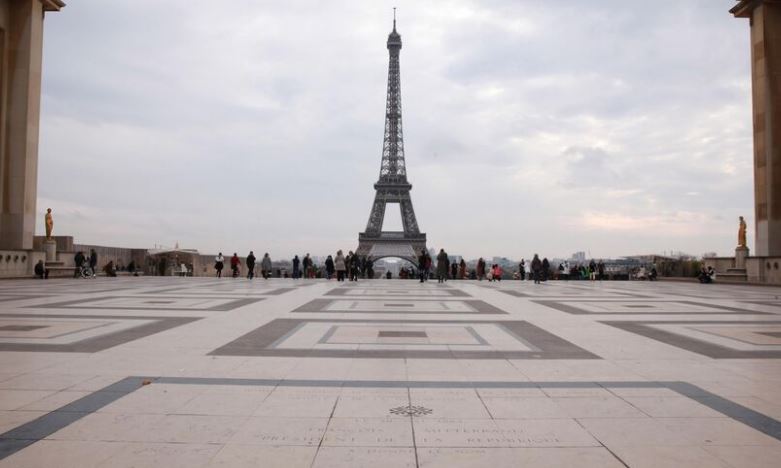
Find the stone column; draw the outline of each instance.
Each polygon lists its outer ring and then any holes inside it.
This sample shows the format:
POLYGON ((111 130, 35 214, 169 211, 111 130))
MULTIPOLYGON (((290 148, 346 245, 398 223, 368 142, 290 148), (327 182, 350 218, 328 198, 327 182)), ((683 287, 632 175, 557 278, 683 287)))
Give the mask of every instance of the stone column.
POLYGON ((729 11, 736 17, 750 19, 754 148, 755 235, 755 251, 757 256, 781 256, 781 0, 739 0, 738 4, 729 11))
POLYGON ((32 249, 36 218, 38 151, 40 100, 42 61, 42 39, 44 11, 57 11, 65 4, 60 0, 0 0, 0 249, 32 249))

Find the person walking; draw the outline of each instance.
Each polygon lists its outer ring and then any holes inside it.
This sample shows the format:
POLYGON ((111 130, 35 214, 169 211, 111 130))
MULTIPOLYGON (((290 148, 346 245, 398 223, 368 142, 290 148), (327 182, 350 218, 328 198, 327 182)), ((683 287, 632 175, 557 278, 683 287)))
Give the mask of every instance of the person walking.
POLYGON ((261 261, 261 273, 264 279, 268 279, 271 273, 272 269, 272 263, 269 254, 265 253, 261 261))
POLYGON ((589 279, 590 281, 594 281, 596 279, 596 275, 597 269, 596 263, 592 258, 591 260, 588 267, 589 271, 589 279))
POLYGON ((350 251, 348 255, 349 260, 348 263, 349 276, 350 281, 357 282, 360 272, 361 262, 360 258, 357 254, 350 251))
POLYGON ((74 274, 74 278, 78 278, 81 274, 82 268, 86 259, 83 252, 79 251, 75 254, 74 259, 75 269, 74 274))
POLYGON ((428 261, 427 256, 428 258, 427 250, 423 249, 418 257, 418 271, 420 280, 420 284, 424 282, 427 275, 427 265, 428 261))
POLYGON ((221 278, 222 271, 224 267, 224 258, 221 252, 219 252, 217 256, 215 258, 215 265, 214 267, 216 271, 216 277, 221 278))
POLYGON ((466 263, 464 259, 462 258, 460 263, 459 266, 459 276, 458 274, 459 279, 464 280, 466 277, 466 263))
POLYGON ((454 261, 450 266, 450 279, 454 279, 453 280, 457 279, 458 273, 458 264, 454 261))
POLYGON ((550 264, 547 258, 548 257, 544 257, 542 261, 542 281, 546 281, 549 279, 550 269, 550 264))
POLYGON ((601 258, 597 264, 597 271, 599 281, 603 280, 605 272, 605 266, 601 258))
POLYGON ((370 258, 366 258, 365 264, 366 272, 366 277, 369 279, 374 279, 374 263, 372 259, 370 258))
POLYGON ((234 278, 238 277, 239 273, 240 260, 236 253, 234 251, 234 253, 230 260, 230 264, 232 272, 232 277, 234 278))
POLYGON ((293 266, 293 270, 292 275, 293 279, 297 279, 300 275, 300 269, 299 271, 300 264, 300 260, 297 255, 295 255, 292 261, 293 266))
POLYGON ((477 263, 476 268, 476 272, 478 279, 478 280, 482 281, 485 276, 486 272, 485 270, 486 268, 486 264, 485 260, 481 257, 480 257, 477 263))
POLYGON ((95 275, 97 271, 96 268, 98 261, 98 256, 95 250, 96 249, 91 249, 90 252, 89 265, 92 271, 92 274, 95 275))
POLYGON ((336 271, 337 277, 337 282, 343 282, 345 279, 345 274, 347 266, 345 257, 344 256, 342 250, 338 250, 334 262, 334 266, 336 271))
POLYGON ((248 271, 247 278, 251 280, 255 276, 254 272, 256 260, 256 258, 253 251, 250 251, 250 252, 246 258, 246 264, 248 271))
POLYGON ((444 283, 445 280, 448 274, 448 257, 446 252, 442 248, 437 256, 437 265, 436 269, 438 281, 438 283, 444 283))
POLYGON ((532 274, 534 282, 534 284, 540 284, 540 280, 542 267, 542 263, 539 258, 535 252, 533 259, 531 263, 532 274))
POLYGON ((325 261, 325 265, 326 279, 329 280, 333 277, 335 270, 335 264, 333 259, 331 255, 328 255, 325 261))
POLYGON ((303 259, 302 262, 302 266, 303 278, 306 279, 310 278, 312 266, 312 260, 309 253, 307 253, 303 259))
POLYGON ((522 281, 526 279, 526 264, 525 259, 522 258, 520 263, 519 266, 519 272, 520 280, 522 280, 522 281))

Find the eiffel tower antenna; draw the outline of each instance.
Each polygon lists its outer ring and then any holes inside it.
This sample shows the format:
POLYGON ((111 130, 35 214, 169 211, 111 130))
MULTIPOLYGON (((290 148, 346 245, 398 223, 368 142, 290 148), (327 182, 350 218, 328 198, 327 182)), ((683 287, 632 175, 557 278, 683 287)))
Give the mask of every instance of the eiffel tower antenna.
POLYGON ((382 155, 379 179, 374 185, 376 193, 365 232, 359 234, 359 246, 356 253, 374 260, 385 257, 397 257, 416 262, 417 255, 426 248, 426 235, 419 230, 410 195, 411 185, 407 179, 402 126, 402 117, 399 56, 402 45, 401 37, 396 30, 395 6, 393 28, 387 39, 387 48, 389 52, 389 61, 384 134, 382 155), (382 230, 387 204, 397 205, 401 212, 403 231, 398 232, 382 230))

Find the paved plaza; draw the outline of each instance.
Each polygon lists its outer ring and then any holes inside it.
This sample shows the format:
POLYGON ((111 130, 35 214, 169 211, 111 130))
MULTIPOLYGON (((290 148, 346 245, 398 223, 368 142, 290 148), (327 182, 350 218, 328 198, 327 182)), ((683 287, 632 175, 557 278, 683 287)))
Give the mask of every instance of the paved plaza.
POLYGON ((450 281, 443 285, 397 280, 347 282, 148 277, 2 281, 0 289, 0 467, 328 467, 576 466, 585 467, 778 467, 781 458, 781 288, 671 282, 501 282, 450 281))

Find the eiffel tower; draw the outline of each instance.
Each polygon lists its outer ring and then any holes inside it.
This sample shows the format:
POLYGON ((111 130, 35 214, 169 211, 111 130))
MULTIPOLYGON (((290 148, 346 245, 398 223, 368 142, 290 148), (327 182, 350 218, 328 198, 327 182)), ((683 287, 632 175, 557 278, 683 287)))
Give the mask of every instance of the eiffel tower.
POLYGON ((385 257, 396 257, 409 260, 416 264, 417 255, 426 248, 426 234, 420 232, 416 219, 410 195, 412 185, 408 182, 405 163, 402 122, 399 56, 402 45, 401 38, 396 29, 395 8, 394 10, 393 31, 388 35, 387 46, 389 53, 389 64, 383 150, 379 180, 374 185, 376 193, 365 232, 359 233, 359 244, 356 254, 376 260, 385 257), (401 212, 403 231, 382 231, 387 204, 397 204, 401 212))

